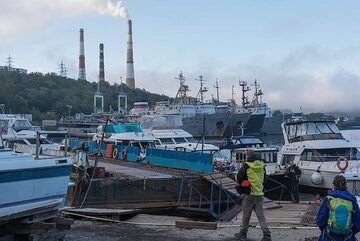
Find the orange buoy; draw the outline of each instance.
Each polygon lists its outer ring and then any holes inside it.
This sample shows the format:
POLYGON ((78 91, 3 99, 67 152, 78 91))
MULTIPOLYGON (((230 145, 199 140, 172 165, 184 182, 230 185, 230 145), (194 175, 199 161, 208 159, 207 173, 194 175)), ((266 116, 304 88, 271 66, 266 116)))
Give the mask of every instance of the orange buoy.
POLYGON ((112 158, 113 151, 114 147, 114 144, 107 144, 106 149, 105 157, 108 158, 112 158))

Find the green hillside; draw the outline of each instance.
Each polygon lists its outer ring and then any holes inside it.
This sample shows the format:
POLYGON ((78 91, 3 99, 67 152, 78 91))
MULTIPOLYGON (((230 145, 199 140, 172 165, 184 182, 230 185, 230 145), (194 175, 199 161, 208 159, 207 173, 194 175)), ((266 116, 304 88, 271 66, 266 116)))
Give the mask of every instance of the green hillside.
MULTIPOLYGON (((68 111, 66 105, 72 106, 71 113, 82 112, 89 115, 93 109, 93 96, 97 86, 96 82, 91 83, 87 81, 82 81, 58 76, 54 74, 31 73, 26 75, 13 72, 0 71, 0 104, 5 104, 6 113, 29 113, 33 114, 33 119, 36 123, 43 119, 49 119, 59 118, 68 111)), ((130 90, 124 84, 124 89, 127 93, 129 106, 133 105, 134 101, 148 101, 150 105, 154 105, 156 101, 166 100, 170 97, 151 93, 143 89, 130 90)), ((117 105, 117 96, 119 92, 119 85, 104 82, 100 84, 100 89, 105 98, 105 110, 108 111, 110 104, 116 111, 117 105)))

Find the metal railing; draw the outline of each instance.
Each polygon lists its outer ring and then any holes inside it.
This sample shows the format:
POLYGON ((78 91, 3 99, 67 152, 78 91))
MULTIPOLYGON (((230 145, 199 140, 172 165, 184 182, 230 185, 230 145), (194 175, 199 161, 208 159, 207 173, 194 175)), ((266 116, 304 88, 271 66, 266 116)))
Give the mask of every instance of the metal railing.
POLYGON ((234 215, 230 212, 232 211, 236 212, 230 208, 235 207, 238 203, 231 196, 235 195, 222 186, 212 175, 208 175, 211 183, 210 196, 211 197, 207 197, 196 188, 192 180, 189 179, 184 176, 181 177, 181 182, 178 199, 177 207, 185 207, 182 204, 181 206, 184 195, 185 189, 188 188, 189 190, 188 194, 188 198, 185 206, 188 208, 193 208, 201 210, 207 209, 208 213, 217 220, 230 221, 234 216, 237 220, 237 213, 234 215), (197 195, 198 200, 198 204, 195 208, 192 202, 197 195), (218 190, 215 190, 217 186, 218 190), (216 197, 216 192, 218 193, 216 197))

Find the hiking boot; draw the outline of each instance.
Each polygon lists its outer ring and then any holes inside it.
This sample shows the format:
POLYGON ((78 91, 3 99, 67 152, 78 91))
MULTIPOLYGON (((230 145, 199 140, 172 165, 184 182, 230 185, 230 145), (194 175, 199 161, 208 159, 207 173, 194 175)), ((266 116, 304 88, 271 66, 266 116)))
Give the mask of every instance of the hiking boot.
POLYGON ((242 231, 241 230, 239 234, 238 232, 235 236, 237 238, 241 241, 246 241, 247 239, 247 233, 246 233, 242 231))
POLYGON ((263 241, 271 241, 271 238, 270 234, 264 234, 262 239, 260 240, 263 241))

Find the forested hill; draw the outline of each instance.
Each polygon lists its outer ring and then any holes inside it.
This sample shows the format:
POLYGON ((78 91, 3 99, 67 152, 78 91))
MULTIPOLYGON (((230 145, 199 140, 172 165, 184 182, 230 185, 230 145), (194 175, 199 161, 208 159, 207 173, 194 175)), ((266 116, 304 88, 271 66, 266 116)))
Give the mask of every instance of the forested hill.
MULTIPOLYGON (((89 115, 93 110, 93 98, 97 85, 95 82, 91 83, 87 81, 82 81, 58 76, 55 74, 45 74, 39 73, 21 74, 13 72, 0 71, 0 104, 5 104, 6 113, 32 113, 34 121, 38 122, 40 120, 50 118, 60 118, 68 110, 66 106, 68 105, 72 106, 71 113, 82 112, 89 115)), ((134 101, 148 101, 150 105, 154 105, 156 101, 169 100, 168 96, 150 93, 143 89, 130 90, 124 84, 124 89, 128 96, 128 100, 129 106, 132 106, 134 101)), ((119 90, 119 84, 112 85, 107 82, 100 83, 100 91, 103 93, 105 101, 105 111, 109 110, 109 104, 116 110, 117 108, 117 101, 119 90)))

